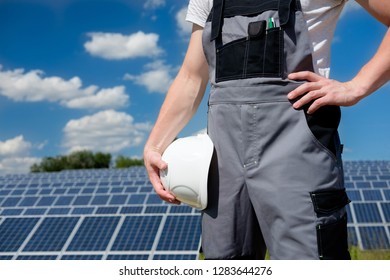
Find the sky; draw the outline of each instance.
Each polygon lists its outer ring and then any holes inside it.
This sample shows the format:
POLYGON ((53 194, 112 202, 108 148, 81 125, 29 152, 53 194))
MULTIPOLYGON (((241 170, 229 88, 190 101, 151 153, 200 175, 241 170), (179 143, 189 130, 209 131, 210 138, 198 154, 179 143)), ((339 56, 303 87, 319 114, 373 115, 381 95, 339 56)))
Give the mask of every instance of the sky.
MULTIPOLYGON (((30 166, 45 157, 63 155, 82 149, 94 151, 141 158, 145 142, 156 119, 167 90, 179 69, 186 51, 192 25, 185 21, 187 0, 0 0, 0 174, 28 172, 30 166)), ((339 132, 345 148, 343 158, 347 160, 390 160, 390 85, 386 85, 353 107, 342 108, 342 119, 339 132)), ((349 1, 338 23, 332 45, 331 78, 341 81, 349 81, 376 51, 387 29, 353 1, 349 1)), ((178 137, 193 135, 206 127, 207 111, 207 93, 198 111, 178 137)))

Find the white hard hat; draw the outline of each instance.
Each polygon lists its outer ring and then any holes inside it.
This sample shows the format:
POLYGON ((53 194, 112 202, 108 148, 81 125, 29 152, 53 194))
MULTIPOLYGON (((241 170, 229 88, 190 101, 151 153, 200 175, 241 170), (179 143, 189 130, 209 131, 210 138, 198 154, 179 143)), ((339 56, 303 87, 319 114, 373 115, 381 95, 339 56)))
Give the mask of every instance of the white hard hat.
POLYGON ((170 144, 162 155, 162 159, 168 164, 168 168, 160 171, 160 177, 164 188, 174 194, 178 200, 200 210, 206 209, 207 203, 207 186, 209 169, 214 148, 212 141, 207 134, 198 134, 200 135, 180 138, 170 144))

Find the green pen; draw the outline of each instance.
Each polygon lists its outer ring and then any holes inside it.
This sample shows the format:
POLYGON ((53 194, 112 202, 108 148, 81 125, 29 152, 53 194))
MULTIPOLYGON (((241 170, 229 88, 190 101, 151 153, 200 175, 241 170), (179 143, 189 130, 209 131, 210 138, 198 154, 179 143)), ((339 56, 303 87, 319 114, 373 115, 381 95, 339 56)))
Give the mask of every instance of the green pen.
POLYGON ((275 22, 273 17, 272 17, 268 19, 268 29, 274 28, 275 26, 275 22))

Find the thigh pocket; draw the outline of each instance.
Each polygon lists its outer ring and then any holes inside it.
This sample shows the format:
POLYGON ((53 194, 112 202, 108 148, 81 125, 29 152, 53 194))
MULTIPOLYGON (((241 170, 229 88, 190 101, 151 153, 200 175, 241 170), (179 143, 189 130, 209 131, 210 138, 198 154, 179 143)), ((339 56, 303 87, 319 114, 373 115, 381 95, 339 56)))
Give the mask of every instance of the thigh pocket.
POLYGON ((282 61, 284 44, 283 37, 283 30, 279 28, 272 28, 265 31, 265 21, 259 21, 257 22, 252 22, 248 28, 248 36, 231 42, 217 48, 216 61, 216 82, 238 79, 242 79, 260 77, 282 77, 283 71, 282 61))
POLYGON ((322 191, 310 193, 314 208, 315 211, 320 222, 316 225, 317 241, 319 257, 321 259, 329 260, 334 259, 350 259, 348 248, 347 223, 347 216, 345 211, 341 211, 350 201, 344 189, 340 190, 322 191))

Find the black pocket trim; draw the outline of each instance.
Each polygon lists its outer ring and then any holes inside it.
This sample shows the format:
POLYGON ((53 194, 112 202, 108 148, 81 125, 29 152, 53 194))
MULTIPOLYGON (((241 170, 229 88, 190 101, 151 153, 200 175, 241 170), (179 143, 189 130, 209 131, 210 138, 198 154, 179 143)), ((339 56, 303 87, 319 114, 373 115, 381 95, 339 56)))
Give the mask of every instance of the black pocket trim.
POLYGON ((323 225, 317 225, 317 238, 319 254, 319 258, 322 260, 350 260, 351 258, 348 249, 347 217, 345 213, 341 219, 334 223, 323 225))
POLYGON ((334 212, 340 209, 349 203, 351 203, 346 193, 345 189, 338 190, 322 191, 313 192, 309 192, 314 206, 314 211, 318 214, 329 214, 334 212))

